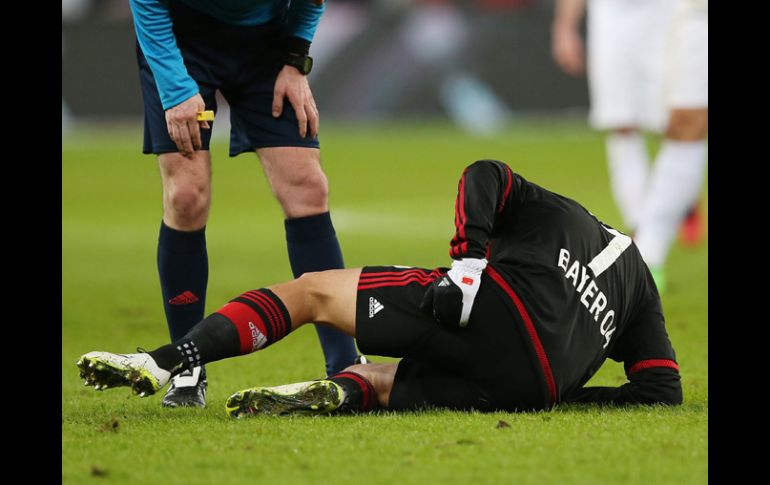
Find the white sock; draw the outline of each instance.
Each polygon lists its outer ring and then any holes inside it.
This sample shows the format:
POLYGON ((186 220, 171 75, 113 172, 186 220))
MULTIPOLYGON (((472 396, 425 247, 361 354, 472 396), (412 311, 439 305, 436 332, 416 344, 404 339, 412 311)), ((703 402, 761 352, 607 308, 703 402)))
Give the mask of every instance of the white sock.
POLYGON ((644 193, 649 171, 649 162, 647 148, 643 137, 640 133, 624 134, 612 133, 607 136, 606 144, 611 188, 617 205, 623 218, 626 229, 634 230, 639 223, 640 211, 644 198, 644 193))
POLYGON ((639 226, 635 236, 636 243, 643 257, 650 267, 662 266, 665 262, 670 246, 683 219, 689 210, 697 200, 701 191, 706 169, 706 142, 702 140, 694 142, 685 142, 666 140, 658 153, 651 177, 648 193, 641 216, 639 226))

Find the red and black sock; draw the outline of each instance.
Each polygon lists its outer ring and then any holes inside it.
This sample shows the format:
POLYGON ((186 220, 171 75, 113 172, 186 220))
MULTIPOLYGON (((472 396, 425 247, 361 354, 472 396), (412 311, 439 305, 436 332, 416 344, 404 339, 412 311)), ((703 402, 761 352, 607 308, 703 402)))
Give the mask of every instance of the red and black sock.
POLYGON ((282 301, 271 291, 265 288, 246 292, 232 300, 218 311, 210 315, 195 326, 182 338, 169 345, 153 350, 150 354, 159 366, 174 373, 178 373, 188 368, 227 358, 250 353, 271 345, 286 336, 291 330, 291 319, 288 311, 282 301))
POLYGON ((231 321, 238 331, 240 347, 240 356, 259 350, 272 344, 285 337, 292 330, 289 312, 283 303, 271 290, 263 288, 246 292, 232 300, 216 312, 231 321))
POLYGON ((377 407, 378 401, 376 393, 371 383, 364 377, 358 373, 343 371, 327 378, 339 385, 345 390, 346 398, 341 406, 336 410, 342 412, 362 412, 369 411, 377 407))

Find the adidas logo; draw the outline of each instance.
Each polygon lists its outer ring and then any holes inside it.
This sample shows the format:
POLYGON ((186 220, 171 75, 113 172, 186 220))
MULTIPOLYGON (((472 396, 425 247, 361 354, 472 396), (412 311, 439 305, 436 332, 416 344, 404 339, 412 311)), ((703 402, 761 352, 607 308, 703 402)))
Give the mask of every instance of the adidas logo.
POLYGON ((384 306, 377 300, 373 297, 369 297, 369 318, 373 318, 374 315, 380 311, 384 309, 384 306))
POLYGON ((194 303, 199 301, 198 297, 190 291, 185 291, 179 295, 169 300, 169 304, 174 305, 185 305, 194 303))
POLYGON ((252 352, 264 347, 267 342, 265 335, 257 328, 253 322, 249 321, 249 327, 251 331, 252 341, 252 352))
POLYGON ((449 281, 445 276, 438 284, 439 287, 443 287, 450 286, 450 282, 449 281))

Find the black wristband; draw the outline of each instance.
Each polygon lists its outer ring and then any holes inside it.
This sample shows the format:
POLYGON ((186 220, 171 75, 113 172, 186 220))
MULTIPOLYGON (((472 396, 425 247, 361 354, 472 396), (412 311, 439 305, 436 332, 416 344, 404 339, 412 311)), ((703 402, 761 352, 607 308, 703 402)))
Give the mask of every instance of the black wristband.
POLYGON ((309 54, 309 50, 311 42, 301 38, 293 36, 286 37, 285 45, 285 49, 286 53, 299 56, 306 56, 309 54))

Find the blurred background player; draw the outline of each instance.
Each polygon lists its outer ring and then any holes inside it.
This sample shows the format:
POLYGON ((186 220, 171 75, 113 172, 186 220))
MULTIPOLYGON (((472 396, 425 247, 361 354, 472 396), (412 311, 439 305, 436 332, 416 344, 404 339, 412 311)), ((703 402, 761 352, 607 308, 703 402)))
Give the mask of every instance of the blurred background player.
MULTIPOLYGON (((218 89, 230 105, 230 156, 256 151, 273 191, 284 212, 289 258, 293 274, 344 267, 341 251, 329 213, 327 179, 320 166, 317 108, 306 77, 310 70, 309 48, 324 8, 321 1, 264 0, 207 2, 196 0, 185 1, 131 0, 145 113, 144 153, 157 153, 163 186, 163 215, 158 246, 158 266, 166 315, 172 342, 187 333, 203 316, 208 275, 208 262, 205 233, 211 199, 210 123, 196 121, 197 112, 217 109, 215 94, 218 89)), ((205 406, 206 374, 202 365, 176 377, 162 403, 166 406, 205 406)), ((352 364, 357 356, 353 339, 333 329, 317 327, 329 374, 352 364)))
POLYGON ((708 91, 708 0, 680 0, 669 37, 666 60, 667 87, 666 98, 670 112, 664 139, 655 160, 635 236, 636 243, 662 290, 666 281, 664 268, 668 253, 680 222, 687 214, 683 228, 683 239, 685 243, 696 243, 702 235, 703 229, 699 221, 698 202, 707 167, 708 91))
MULTIPOLYGON (((707 3, 677 0, 587 0, 588 72, 591 103, 590 122, 596 129, 607 130, 607 155, 612 192, 627 229, 642 237, 639 246, 661 290, 665 289, 663 264, 677 228, 689 211, 694 211, 705 170, 705 138, 707 122, 707 3), (647 148, 640 129, 666 135, 651 171, 647 148)), ((580 22, 586 9, 586 0, 557 0, 553 27, 553 56, 566 73, 576 76, 584 72, 586 59, 579 31, 580 22)))

